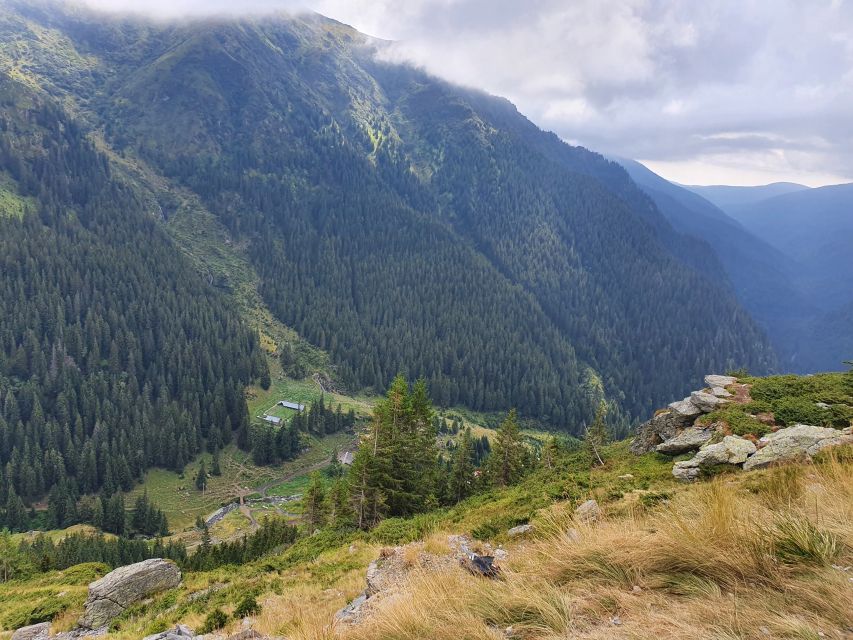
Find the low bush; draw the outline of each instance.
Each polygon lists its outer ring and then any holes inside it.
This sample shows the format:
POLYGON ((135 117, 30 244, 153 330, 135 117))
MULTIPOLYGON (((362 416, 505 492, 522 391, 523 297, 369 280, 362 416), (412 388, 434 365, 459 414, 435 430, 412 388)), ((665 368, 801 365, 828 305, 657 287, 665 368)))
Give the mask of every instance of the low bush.
POLYGON ((212 611, 206 618, 201 630, 203 634, 211 633, 216 630, 223 628, 228 620, 228 616, 221 609, 217 608, 212 611))

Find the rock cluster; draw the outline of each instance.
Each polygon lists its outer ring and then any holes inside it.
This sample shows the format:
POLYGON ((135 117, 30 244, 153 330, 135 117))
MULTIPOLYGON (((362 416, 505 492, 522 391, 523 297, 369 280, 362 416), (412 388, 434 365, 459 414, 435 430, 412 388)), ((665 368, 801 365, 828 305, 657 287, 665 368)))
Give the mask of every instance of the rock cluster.
MULTIPOLYGON (((839 429, 798 424, 787 428, 780 428, 756 441, 729 434, 722 423, 705 424, 697 419, 732 402, 745 402, 749 400, 748 387, 739 383, 735 377, 711 375, 705 377, 706 388, 692 392, 688 398, 671 404, 664 410, 657 412, 653 418, 639 427, 630 449, 637 454, 654 451, 669 455, 678 455, 695 451, 693 458, 674 463, 673 475, 680 480, 691 481, 700 476, 703 470, 719 465, 741 465, 746 470, 762 468, 776 463, 795 460, 810 460, 814 454, 828 447, 853 443, 853 428, 839 429)), ((774 427, 771 414, 769 421, 757 415, 759 421, 774 427)))
POLYGON ((129 606, 153 594, 176 587, 181 583, 182 576, 179 568, 173 562, 159 558, 155 558, 118 568, 89 585, 88 596, 84 606, 84 613, 78 622, 79 626, 85 629, 95 629, 103 626, 122 613, 129 606))

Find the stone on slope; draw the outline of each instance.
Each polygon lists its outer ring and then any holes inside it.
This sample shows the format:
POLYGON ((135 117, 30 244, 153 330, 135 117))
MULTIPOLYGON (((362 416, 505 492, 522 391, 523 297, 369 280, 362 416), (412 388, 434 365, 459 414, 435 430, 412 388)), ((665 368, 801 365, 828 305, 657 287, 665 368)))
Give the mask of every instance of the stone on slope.
POLYGON ((655 448, 657 452, 670 455, 676 455, 698 449, 710 440, 715 431, 714 427, 707 427, 693 426, 685 429, 680 433, 674 437, 662 443, 655 448))
POLYGON ((46 640, 50 634, 50 622, 42 622, 17 629, 11 636, 11 640, 46 640))
POLYGON ((176 587, 180 584, 182 575, 178 567, 172 561, 156 558, 118 568, 89 585, 88 597, 84 605, 85 611, 78 624, 83 628, 92 629, 103 626, 119 615, 129 606, 153 594, 176 587))
POLYGON ((721 464, 729 464, 736 465, 744 463, 756 450, 755 445, 748 440, 735 436, 727 436, 719 443, 703 446, 691 460, 677 462, 674 466, 672 473, 676 478, 687 481, 692 480, 699 476, 701 469, 721 464))
POLYGON ((533 525, 529 524, 524 524, 512 528, 507 531, 507 536, 514 537, 523 535, 529 532, 533 529, 533 525))
POLYGON ((682 418, 688 424, 702 413, 701 409, 691 402, 690 398, 685 398, 685 399, 668 404, 669 408, 675 416, 682 418))
POLYGON ((764 445, 752 456, 748 459, 744 465, 745 470, 762 468, 778 462, 797 460, 810 460, 812 456, 824 448, 846 444, 853 444, 853 427, 841 430, 826 427, 798 424, 761 437, 759 443, 764 445))
POLYGON ((706 375, 704 379, 706 385, 712 388, 717 387, 726 387, 737 382, 737 378, 732 376, 716 375, 710 374, 712 375, 706 375))
POLYGON ((690 399, 692 403, 704 412, 709 413, 729 403, 730 401, 724 398, 720 398, 710 393, 707 393, 703 391, 695 391, 691 393, 690 399))
POLYGON ((598 504, 595 500, 591 499, 581 504, 575 509, 574 514, 575 519, 582 522, 592 523, 598 520, 602 514, 598 504))
POLYGON ((728 391, 722 387, 713 387, 711 391, 712 395, 718 398, 730 398, 734 395, 728 391))

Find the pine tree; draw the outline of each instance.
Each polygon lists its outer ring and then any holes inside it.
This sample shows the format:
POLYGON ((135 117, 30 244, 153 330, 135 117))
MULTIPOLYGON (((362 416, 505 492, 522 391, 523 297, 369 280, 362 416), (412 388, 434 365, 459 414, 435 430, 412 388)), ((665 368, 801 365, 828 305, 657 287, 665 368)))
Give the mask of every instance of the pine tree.
POLYGON ((354 522, 354 515, 350 499, 350 490, 345 478, 339 476, 335 481, 330 490, 327 497, 328 509, 330 520, 335 527, 339 529, 347 529, 353 526, 354 522))
POLYGON ((457 503, 470 495, 472 490, 474 469, 473 456, 473 446, 470 428, 466 428, 463 433, 454 452, 449 478, 448 495, 453 503, 457 503))
POLYGON ((198 490, 203 491, 205 488, 208 476, 207 473, 204 460, 202 459, 200 463, 199 468, 197 474, 195 478, 195 485, 198 490))
POLYGON ((602 401, 599 405, 593 422, 586 430, 584 436, 584 447, 594 465, 603 465, 603 448, 609 443, 610 439, 609 431, 605 421, 607 410, 606 404, 602 401))
POLYGON ((553 470, 559 451, 559 445, 556 438, 552 435, 547 440, 542 450, 542 456, 541 461, 543 467, 549 470, 553 470))
POLYGON ((495 486, 508 486, 515 483, 521 476, 523 472, 523 459, 524 449, 517 420, 516 410, 512 409, 499 427, 493 451, 490 457, 490 476, 495 486))
POLYGON ((315 471, 311 476, 310 484, 303 498, 303 517, 309 533, 324 526, 326 522, 327 505, 325 499, 325 491, 320 474, 315 471))
POLYGON ((217 477, 221 476, 220 461, 219 450, 213 451, 210 474, 217 477))

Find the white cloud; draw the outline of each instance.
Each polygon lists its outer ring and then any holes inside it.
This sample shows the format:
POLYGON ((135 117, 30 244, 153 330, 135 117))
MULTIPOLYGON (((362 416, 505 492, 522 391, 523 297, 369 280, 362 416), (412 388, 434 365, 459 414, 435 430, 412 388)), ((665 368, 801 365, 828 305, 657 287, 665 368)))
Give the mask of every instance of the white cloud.
POLYGON ((235 7, 234 0, 90 0, 101 6, 180 15, 185 13, 309 8, 348 23, 371 35, 395 41, 383 56, 413 62, 449 80, 508 97, 533 121, 591 149, 643 159, 692 183, 718 182, 721 175, 767 181, 792 178, 812 184, 853 179, 853 5, 837 0, 707 0, 526 0, 246 0, 235 7))

